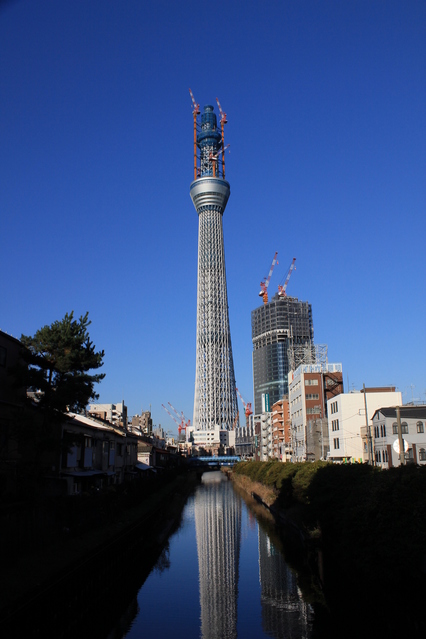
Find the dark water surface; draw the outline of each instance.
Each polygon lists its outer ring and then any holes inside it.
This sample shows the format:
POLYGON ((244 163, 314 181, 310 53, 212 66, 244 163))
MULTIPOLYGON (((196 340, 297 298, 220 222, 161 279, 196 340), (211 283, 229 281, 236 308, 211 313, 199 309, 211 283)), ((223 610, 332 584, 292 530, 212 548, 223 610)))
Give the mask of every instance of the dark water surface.
POLYGON ((268 637, 295 639, 307 639, 313 636, 314 613, 310 604, 306 603, 298 586, 295 573, 291 570, 271 538, 223 473, 211 472, 203 475, 201 484, 189 499, 185 507, 180 528, 170 539, 167 547, 118 626, 107 637, 132 639, 169 637, 178 638, 224 639, 240 637, 246 639, 268 637))

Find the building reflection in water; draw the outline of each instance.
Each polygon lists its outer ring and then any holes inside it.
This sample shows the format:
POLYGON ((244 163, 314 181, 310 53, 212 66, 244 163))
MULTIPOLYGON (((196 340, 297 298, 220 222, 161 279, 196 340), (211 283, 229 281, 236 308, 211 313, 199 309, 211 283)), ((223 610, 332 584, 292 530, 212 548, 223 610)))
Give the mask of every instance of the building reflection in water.
POLYGON ((261 589, 262 626, 265 633, 274 638, 286 637, 286 639, 307 639, 311 636, 313 617, 313 612, 311 606, 303 601, 301 592, 297 585, 296 575, 289 568, 280 552, 276 550, 266 533, 259 527, 259 576, 261 589))
POLYGON ((199 574, 199 584, 201 615, 201 639, 231 639, 237 637, 238 573, 241 537, 241 500, 236 497, 231 483, 219 472, 210 472, 203 475, 203 488, 198 490, 195 497, 195 516, 199 574))

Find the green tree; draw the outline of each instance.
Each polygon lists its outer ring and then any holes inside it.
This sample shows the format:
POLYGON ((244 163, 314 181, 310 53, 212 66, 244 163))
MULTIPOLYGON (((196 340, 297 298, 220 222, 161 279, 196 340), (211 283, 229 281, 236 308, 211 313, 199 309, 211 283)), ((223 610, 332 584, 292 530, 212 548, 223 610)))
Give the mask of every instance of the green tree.
POLYGON ((38 330, 33 337, 21 335, 21 342, 26 348, 24 357, 28 365, 25 375, 25 385, 29 391, 38 392, 40 408, 63 412, 70 410, 76 412, 84 409, 90 401, 96 400, 99 396, 95 391, 95 385, 106 376, 100 373, 91 374, 90 371, 98 369, 103 365, 104 351, 96 351, 87 329, 91 323, 88 318, 88 313, 76 320, 73 311, 61 320, 45 326, 38 330))

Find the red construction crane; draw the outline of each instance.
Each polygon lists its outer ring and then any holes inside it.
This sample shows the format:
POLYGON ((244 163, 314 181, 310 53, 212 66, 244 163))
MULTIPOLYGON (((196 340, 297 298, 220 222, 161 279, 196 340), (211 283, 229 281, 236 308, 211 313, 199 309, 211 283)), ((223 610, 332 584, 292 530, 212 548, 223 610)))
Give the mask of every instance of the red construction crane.
MULTIPOLYGON (((181 421, 178 421, 174 415, 162 404, 162 406, 164 409, 178 426, 178 430, 179 436, 181 433, 183 429, 186 433, 186 429, 190 424, 190 420, 188 420, 186 424, 185 421, 183 417, 182 418, 177 414, 181 421)), ((169 402, 170 406, 172 405, 169 402)))
POLYGON ((250 403, 245 403, 245 402, 240 393, 238 389, 236 387, 236 391, 244 407, 244 410, 246 418, 246 424, 248 427, 249 423, 249 416, 253 413, 252 408, 252 404, 250 403))
MULTIPOLYGON (((224 126, 227 122, 227 117, 226 113, 224 113, 222 109, 219 101, 217 97, 216 99, 221 117, 220 122, 221 126, 222 140, 222 146, 224 150, 225 148, 224 133, 224 126)), ((222 158, 222 176, 224 180, 225 178, 225 156, 223 153, 222 158)))
POLYGON ((259 292, 259 296, 263 297, 263 300, 264 304, 268 304, 268 295, 267 291, 273 270, 275 266, 275 264, 278 264, 277 257, 277 253, 276 251, 271 265, 271 267, 268 276, 262 281, 260 285, 261 287, 261 291, 259 292))
POLYGON ((180 435, 182 428, 181 422, 178 421, 166 407, 162 404, 163 409, 164 409, 178 426, 178 431, 180 435))
POLYGON ((200 105, 196 103, 195 99, 192 92, 190 88, 189 89, 193 105, 194 130, 194 180, 197 179, 197 117, 200 112, 200 105))
POLYGON ((296 258, 293 258, 292 262, 291 263, 284 283, 281 287, 281 285, 278 286, 278 293, 279 297, 283 297, 286 296, 286 290, 292 271, 296 268, 295 265, 296 258))
POLYGON ((169 405, 177 416, 181 421, 181 430, 185 430, 186 433, 186 428, 190 426, 190 421, 189 419, 187 420, 182 410, 180 414, 170 402, 168 402, 169 405))

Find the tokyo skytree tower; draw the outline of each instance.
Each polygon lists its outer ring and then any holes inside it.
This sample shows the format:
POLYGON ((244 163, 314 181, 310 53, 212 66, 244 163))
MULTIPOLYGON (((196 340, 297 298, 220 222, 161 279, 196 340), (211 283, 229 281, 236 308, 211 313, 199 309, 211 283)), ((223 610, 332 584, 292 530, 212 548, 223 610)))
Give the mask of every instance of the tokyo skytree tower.
POLYGON ((217 125, 217 120, 213 106, 206 105, 198 123, 199 107, 191 94, 193 105, 194 129, 194 180, 190 187, 190 195, 199 218, 198 255, 196 368, 193 423, 196 430, 207 430, 219 427, 228 430, 232 428, 237 417, 238 410, 229 321, 224 249, 222 218, 230 193, 230 185, 225 179, 224 139, 223 132, 226 117, 218 103, 221 116, 221 131, 217 125))

